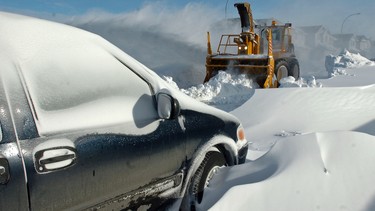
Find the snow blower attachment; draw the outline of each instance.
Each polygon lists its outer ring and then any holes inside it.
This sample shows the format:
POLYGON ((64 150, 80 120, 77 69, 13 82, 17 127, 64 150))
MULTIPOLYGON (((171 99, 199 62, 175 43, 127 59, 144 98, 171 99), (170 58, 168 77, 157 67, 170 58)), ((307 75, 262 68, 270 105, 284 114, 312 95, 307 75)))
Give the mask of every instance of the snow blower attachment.
POLYGON ((239 34, 230 34, 222 35, 217 49, 217 53, 212 53, 210 35, 208 31, 207 50, 208 54, 206 58, 206 76, 203 82, 206 82, 220 70, 232 69, 237 70, 241 73, 245 73, 255 78, 259 85, 264 88, 278 87, 278 82, 282 77, 292 76, 298 79, 299 75, 299 65, 294 53, 294 48, 291 39, 291 24, 277 25, 274 20, 271 26, 264 25, 262 26, 255 26, 252 15, 252 12, 249 3, 238 3, 233 5, 237 8, 240 16, 242 32, 239 34), (253 29, 257 29, 260 33, 255 33, 253 29))

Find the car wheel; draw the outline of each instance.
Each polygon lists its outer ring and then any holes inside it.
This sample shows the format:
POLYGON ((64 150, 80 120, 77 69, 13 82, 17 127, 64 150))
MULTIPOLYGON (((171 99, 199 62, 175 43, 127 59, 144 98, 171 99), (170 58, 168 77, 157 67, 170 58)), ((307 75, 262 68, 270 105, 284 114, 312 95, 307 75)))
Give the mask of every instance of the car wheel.
POLYGON ((205 157, 192 179, 189 190, 191 199, 191 209, 189 210, 195 210, 195 205, 201 203, 203 198, 204 193, 204 189, 209 186, 210 181, 217 170, 221 167, 226 165, 226 161, 222 153, 221 153, 217 151, 209 151, 205 156, 205 157))

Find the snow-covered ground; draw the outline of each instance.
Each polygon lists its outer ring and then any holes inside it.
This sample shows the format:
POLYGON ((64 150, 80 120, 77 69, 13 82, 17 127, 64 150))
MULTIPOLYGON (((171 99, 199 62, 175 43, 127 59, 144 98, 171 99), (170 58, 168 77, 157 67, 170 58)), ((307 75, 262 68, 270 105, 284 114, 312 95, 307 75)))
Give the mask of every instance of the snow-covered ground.
MULTIPOLYGON (((182 91, 204 102, 231 112, 241 120, 246 131, 246 136, 250 143, 247 162, 243 165, 221 169, 212 182, 205 197, 201 210, 354 210, 375 210, 375 188, 372 184, 375 177, 375 111, 375 63, 355 54, 345 52, 341 55, 332 57, 334 61, 331 66, 332 78, 317 80, 312 78, 295 81, 291 78, 287 79, 283 85, 289 88, 273 89, 256 89, 245 76, 233 76, 224 72, 220 73, 208 83, 189 88, 182 91)), ((172 82, 171 78, 165 78, 172 82)))

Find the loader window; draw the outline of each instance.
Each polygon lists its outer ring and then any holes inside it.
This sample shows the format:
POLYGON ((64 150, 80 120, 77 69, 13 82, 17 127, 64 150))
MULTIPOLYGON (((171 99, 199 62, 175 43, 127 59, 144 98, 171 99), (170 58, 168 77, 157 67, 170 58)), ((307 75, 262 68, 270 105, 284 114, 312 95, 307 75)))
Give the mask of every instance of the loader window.
POLYGON ((272 40, 274 49, 281 49, 282 41, 282 30, 281 32, 280 28, 275 28, 273 29, 272 30, 272 40))
POLYGON ((276 28, 278 29, 272 29, 272 34, 273 42, 280 42, 281 40, 281 33, 280 29, 276 28))

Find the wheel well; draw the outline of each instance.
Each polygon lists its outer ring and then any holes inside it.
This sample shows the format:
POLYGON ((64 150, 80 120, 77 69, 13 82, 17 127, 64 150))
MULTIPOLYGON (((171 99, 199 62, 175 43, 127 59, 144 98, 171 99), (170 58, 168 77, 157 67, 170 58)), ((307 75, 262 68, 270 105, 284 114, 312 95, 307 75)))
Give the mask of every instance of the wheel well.
POLYGON ((189 208, 190 202, 191 204, 191 199, 189 195, 187 195, 189 190, 189 187, 192 181, 192 179, 194 175, 198 169, 201 164, 202 160, 206 155, 207 152, 211 151, 215 151, 219 152, 223 155, 228 166, 232 166, 238 163, 235 154, 233 147, 228 144, 222 143, 217 143, 216 145, 212 145, 207 150, 207 147, 204 154, 205 155, 201 154, 202 158, 198 160, 196 156, 195 158, 191 165, 189 169, 186 173, 182 183, 180 191, 180 195, 182 196, 182 200, 180 202, 180 208, 184 209, 185 208, 189 208), (197 161, 196 165, 193 164, 197 161))
POLYGON ((219 144, 215 146, 224 156, 226 161, 228 165, 228 166, 232 166, 237 164, 237 160, 235 158, 234 152, 233 152, 229 149, 227 148, 229 147, 225 147, 225 144, 219 144))

